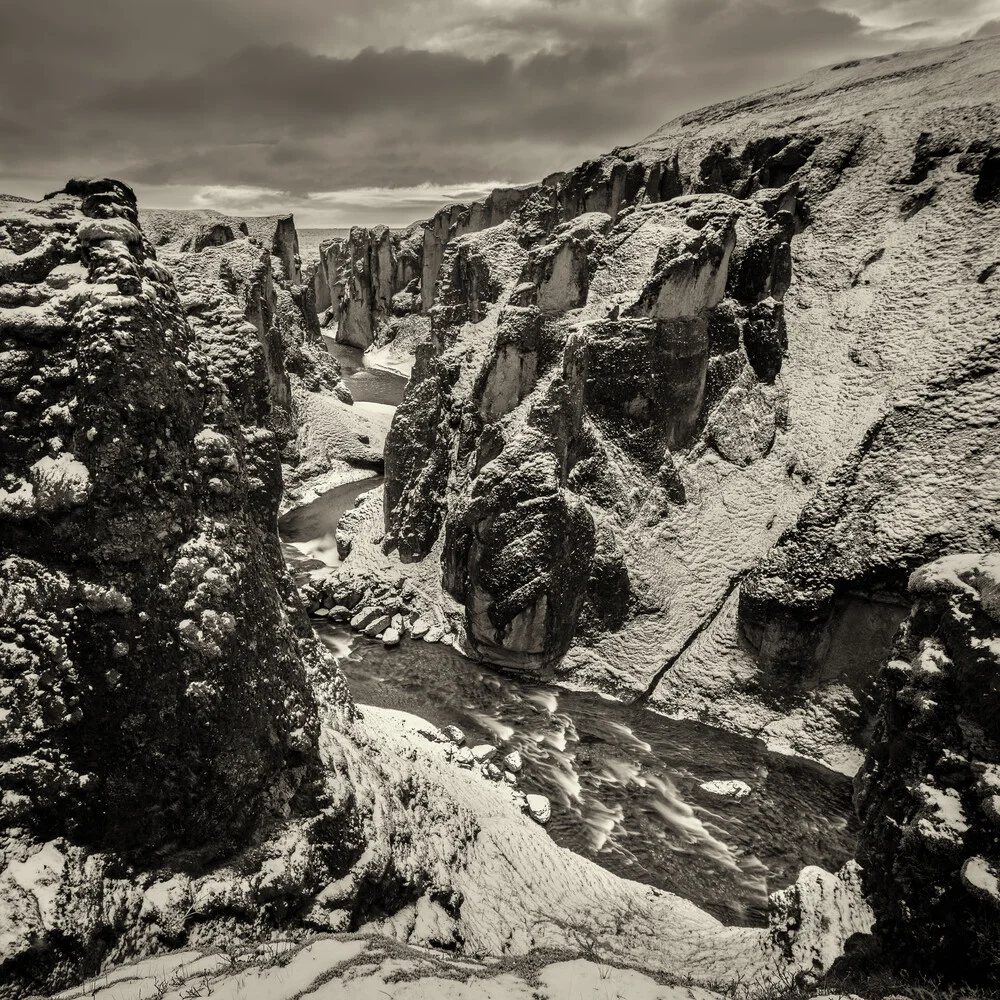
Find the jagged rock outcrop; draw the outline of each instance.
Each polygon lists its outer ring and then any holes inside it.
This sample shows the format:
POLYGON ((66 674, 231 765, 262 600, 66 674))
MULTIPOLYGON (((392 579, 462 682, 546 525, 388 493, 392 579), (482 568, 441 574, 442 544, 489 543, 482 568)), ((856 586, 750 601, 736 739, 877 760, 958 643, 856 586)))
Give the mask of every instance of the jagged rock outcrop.
POLYGON ((179 210, 145 209, 140 212, 140 220, 144 231, 154 246, 175 245, 185 251, 199 251, 205 247, 220 246, 242 237, 248 238, 277 258, 280 263, 280 279, 292 285, 301 285, 303 281, 297 233, 292 215, 278 216, 228 217, 212 210, 179 210))
POLYGON ((208 311, 226 306, 203 299, 190 324, 172 279, 140 229, 133 192, 116 180, 75 181, 40 203, 4 206, 0 221, 0 597, 0 713, 4 719, 0 773, 0 931, 4 980, 14 984, 78 964, 91 968, 137 913, 99 891, 101 864, 84 860, 95 850, 121 859, 108 869, 182 864, 199 867, 233 851, 303 807, 314 812, 319 763, 317 708, 307 671, 329 679, 322 697, 350 709, 344 683, 313 638, 285 568, 274 526, 282 487, 277 435, 271 419, 277 395, 264 364, 268 349, 248 322, 208 311), (54 909, 36 908, 33 886, 39 878, 54 909), (61 878, 83 880, 56 906, 61 878))
POLYGON ((313 283, 317 293, 317 308, 322 312, 334 306, 337 318, 337 340, 364 349, 374 342, 378 317, 390 315, 393 295, 417 273, 415 267, 407 268, 408 256, 399 253, 400 241, 386 226, 373 229, 354 227, 346 240, 332 240, 321 248, 321 259, 313 283))
POLYGON ((194 327, 204 350, 225 375, 231 398, 250 412, 268 402, 255 396, 244 367, 265 371, 270 388, 269 426, 277 435, 285 470, 286 489, 293 493, 320 478, 354 466, 381 469, 381 457, 368 442, 384 433, 377 419, 355 410, 350 390, 342 379, 339 365, 326 349, 319 324, 313 281, 302 282, 298 260, 298 240, 292 216, 221 220, 213 214, 163 211, 140 213, 163 262, 173 273, 189 323, 194 327), (232 238, 211 238, 220 232, 232 238))
POLYGON ((913 972, 936 974, 963 983, 994 983, 1000 968, 1000 707, 996 682, 1000 671, 1000 554, 950 555, 914 571, 909 584, 915 607, 900 632, 893 652, 880 677, 880 704, 869 751, 855 784, 855 801, 863 824, 858 853, 883 948, 898 966, 913 972))
POLYGON ((475 233, 507 222, 532 194, 532 188, 497 188, 481 202, 474 202, 469 206, 459 204, 447 206, 439 211, 423 227, 423 237, 421 257, 421 307, 427 313, 435 302, 435 290, 446 248, 452 240, 469 233, 475 233))
MULTIPOLYGON (((616 223, 605 213, 587 213, 548 232, 537 224, 536 205, 499 226, 453 240, 446 251, 432 318, 432 344, 423 349, 386 444, 386 548, 397 546, 405 561, 427 556, 443 523, 443 586, 465 606, 468 639, 489 661, 512 666, 549 666, 566 652, 582 616, 593 630, 620 624, 630 599, 629 575, 618 531, 630 508, 625 495, 636 472, 648 479, 666 508, 681 498, 670 451, 690 445, 705 423, 710 361, 725 355, 727 366, 712 379, 713 404, 744 379, 744 394, 763 385, 748 355, 758 327, 746 318, 764 301, 770 302, 780 363, 780 305, 772 298, 787 288, 787 258, 771 244, 786 247, 793 227, 782 212, 772 219, 759 205, 723 196, 691 196, 622 213, 616 223), (760 268, 761 245, 773 266, 760 268), (737 267, 729 266, 738 245, 737 267)), ((775 370, 763 371, 767 383, 774 382, 775 370)), ((741 423, 730 405, 730 423, 741 423)))

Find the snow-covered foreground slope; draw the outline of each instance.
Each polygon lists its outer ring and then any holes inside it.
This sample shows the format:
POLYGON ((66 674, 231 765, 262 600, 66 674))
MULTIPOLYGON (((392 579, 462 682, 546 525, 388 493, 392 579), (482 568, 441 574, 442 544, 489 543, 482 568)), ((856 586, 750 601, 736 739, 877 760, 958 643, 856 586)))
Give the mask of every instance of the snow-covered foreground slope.
MULTIPOLYGON (((662 985, 739 983, 762 989, 802 971, 822 971, 839 955, 848 936, 870 930, 871 914, 859 897, 853 870, 838 877, 808 868, 795 886, 775 896, 770 928, 729 928, 677 896, 617 877, 585 859, 555 846, 544 830, 522 813, 510 788, 451 762, 450 744, 427 738, 436 732, 422 720, 396 711, 364 708, 365 718, 344 729, 325 728, 322 739, 331 787, 350 788, 368 846, 347 874, 318 894, 305 922, 312 932, 285 930, 257 948, 214 927, 212 935, 191 934, 194 950, 115 969, 60 997, 98 996, 104 1000, 145 1000, 150 996, 349 997, 389 995, 416 998, 437 996, 506 998, 603 996, 611 986, 627 997, 696 1000, 714 995, 703 989, 662 985), (360 906, 359 934, 336 934, 351 923, 349 909, 360 906)), ((172 886, 172 894, 150 886, 140 919, 161 930, 197 907, 204 893, 225 891, 235 872, 217 872, 211 885, 172 886)), ((264 872, 275 886, 305 861, 306 843, 292 836, 264 872)), ((44 868, 39 865, 38 896, 45 891, 44 868)))

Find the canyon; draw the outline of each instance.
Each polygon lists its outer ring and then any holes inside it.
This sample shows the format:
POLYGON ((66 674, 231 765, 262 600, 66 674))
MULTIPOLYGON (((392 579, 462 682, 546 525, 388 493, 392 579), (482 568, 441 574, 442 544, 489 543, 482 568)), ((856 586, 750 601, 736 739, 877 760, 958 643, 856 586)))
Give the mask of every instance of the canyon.
MULTIPOLYGON (((775 991, 792 980, 818 982, 870 954, 890 969, 988 985, 1000 969, 996 672, 1000 665, 997 542, 1000 310, 1000 42, 989 39, 827 67, 784 87, 682 116, 636 145, 400 230, 354 228, 303 268, 294 220, 143 209, 119 180, 75 180, 40 202, 0 202, 0 713, 0 997, 233 995, 574 997, 601 988, 673 1000, 775 991), (566 806, 538 775, 568 757, 572 801, 600 769, 587 758, 658 726, 679 733, 724 731, 730 747, 805 758, 822 789, 855 774, 856 848, 833 873, 803 862, 743 925, 706 913, 706 901, 614 872, 608 858, 558 846, 566 806), (483 667, 482 684, 504 694, 507 714, 426 719, 434 670, 453 677, 483 667), (391 404, 359 397, 364 365, 409 379, 391 404), (513 704, 561 729, 547 739, 517 736, 513 704), (597 729, 600 696, 633 713, 597 729), (397 708, 406 675, 424 695, 397 708)), ((761 800, 768 779, 721 769, 693 790, 663 777, 650 742, 634 772, 612 779, 634 796, 657 780, 689 827, 761 800)), ((615 845, 625 821, 611 818, 602 829, 615 845)))

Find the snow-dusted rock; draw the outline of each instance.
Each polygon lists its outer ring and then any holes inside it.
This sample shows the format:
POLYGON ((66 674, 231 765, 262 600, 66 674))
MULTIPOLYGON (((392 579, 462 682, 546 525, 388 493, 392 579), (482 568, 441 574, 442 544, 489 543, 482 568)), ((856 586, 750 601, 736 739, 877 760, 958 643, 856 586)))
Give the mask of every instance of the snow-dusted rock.
POLYGON ((546 796, 537 794, 528 794, 525 798, 526 809, 533 820, 543 825, 547 823, 551 817, 551 804, 549 800, 546 796))
POLYGON ((523 767, 523 762, 521 754, 515 750, 510 752, 503 757, 503 765, 506 770, 515 774, 519 773, 523 767))
POLYGON ((492 760, 496 755, 498 751, 495 746, 488 744, 481 744, 472 747, 471 751, 476 762, 482 764, 492 760))
POLYGON ((1000 673, 1000 553, 947 555, 914 571, 909 582, 915 604, 881 677, 881 701, 869 753, 857 777, 855 799, 863 825, 857 852, 886 950, 929 973, 950 975, 955 968, 971 979, 1000 962, 1000 944, 996 932, 1000 901, 1000 850, 997 845, 997 797, 1000 791, 1000 698, 995 680, 1000 673))
POLYGON ((374 638, 378 637, 389 628, 390 618, 385 615, 380 615, 370 620, 363 630, 363 634, 369 638, 374 638))
POLYGON ((420 734, 433 742, 440 743, 449 743, 451 742, 444 731, 435 727, 428 726, 423 727, 419 730, 420 734))
POLYGON ((465 741, 465 734, 460 728, 454 725, 448 725, 441 730, 449 740, 456 745, 461 746, 465 741))
POLYGON ((875 923, 874 914, 863 893, 859 866, 852 860, 834 875, 814 865, 805 867, 793 885, 772 894, 769 901, 769 928, 772 939, 800 968, 812 968, 819 972, 828 968, 843 951, 845 943, 855 934, 870 934, 875 923))
POLYGON ((299 786, 319 779, 317 691, 328 711, 348 722, 354 712, 338 668, 315 641, 285 569, 276 528, 282 485, 280 455, 292 432, 285 349, 301 331, 295 307, 275 323, 262 318, 278 301, 268 250, 239 240, 206 247, 175 267, 172 251, 157 252, 140 225, 134 192, 115 180, 86 178, 36 203, 0 203, 0 512, 4 538, 0 574, 0 718, 6 752, 0 765, 1 897, 11 903, 0 918, 0 993, 45 994, 68 978, 114 953, 139 956, 181 938, 192 900, 188 876, 157 874, 131 862, 137 856, 161 858, 163 873, 177 872, 176 856, 187 852, 209 871, 253 841, 259 849, 286 820, 299 786))
POLYGON ((750 795, 752 791, 751 786, 740 780, 713 780, 703 783, 699 786, 701 790, 713 795, 740 800, 750 795))

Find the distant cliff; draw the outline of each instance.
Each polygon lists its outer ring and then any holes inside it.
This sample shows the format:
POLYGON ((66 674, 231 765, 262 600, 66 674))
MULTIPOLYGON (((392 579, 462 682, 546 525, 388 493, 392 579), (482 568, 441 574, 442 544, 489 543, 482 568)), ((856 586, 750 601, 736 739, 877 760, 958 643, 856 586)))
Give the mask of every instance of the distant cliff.
POLYGON ((381 469, 381 456, 368 442, 380 433, 370 415, 354 408, 350 390, 341 378, 340 366, 327 350, 321 334, 312 284, 301 276, 297 231, 291 216, 233 218, 206 211, 143 210, 140 219, 161 260, 173 273, 188 320, 215 361, 228 372, 228 384, 233 400, 252 407, 259 402, 247 395, 250 384, 231 350, 254 327, 258 344, 251 363, 262 367, 271 390, 272 418, 279 435, 287 495, 291 496, 326 474, 351 476, 351 469, 381 469))

